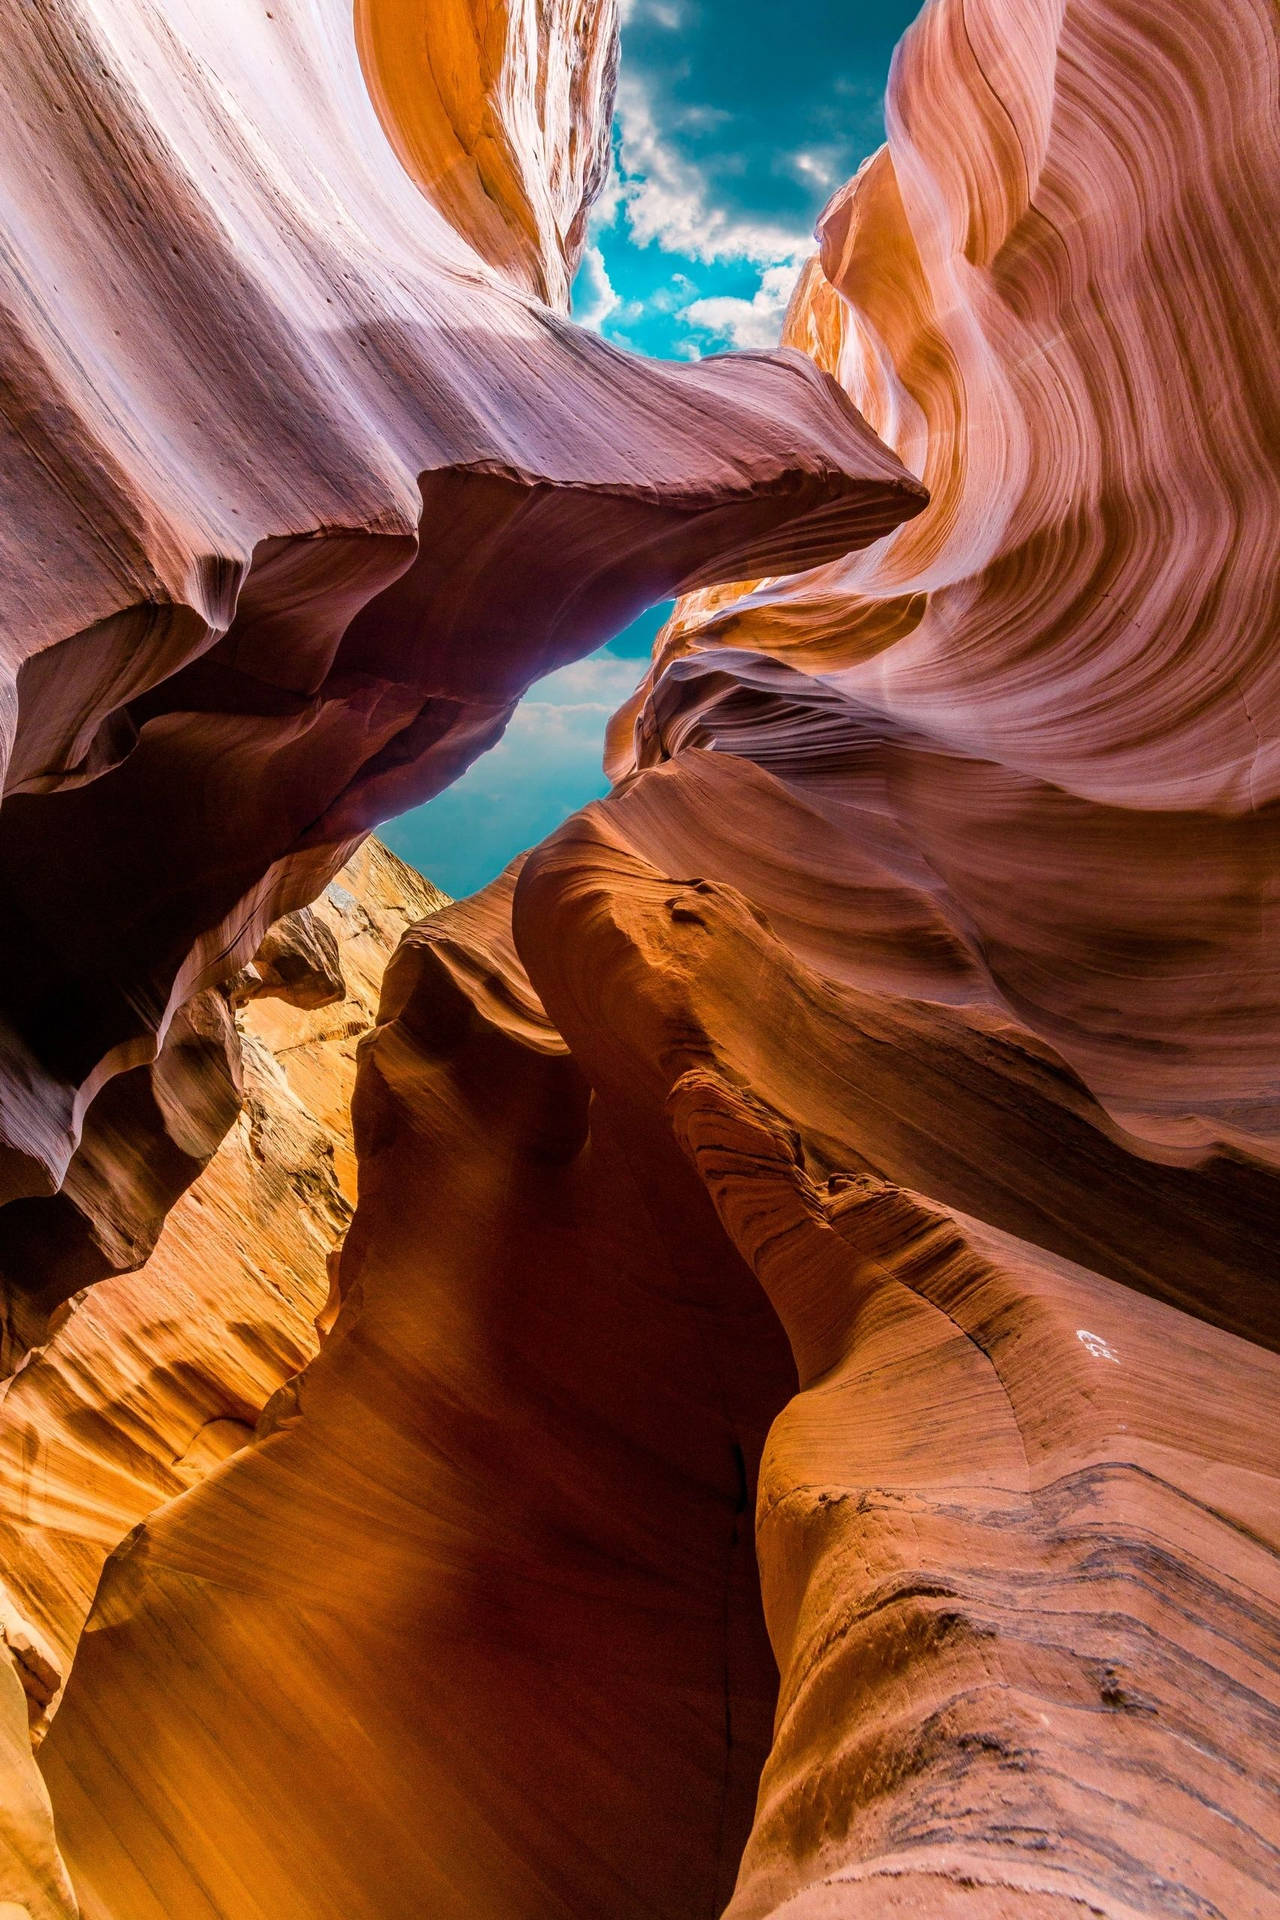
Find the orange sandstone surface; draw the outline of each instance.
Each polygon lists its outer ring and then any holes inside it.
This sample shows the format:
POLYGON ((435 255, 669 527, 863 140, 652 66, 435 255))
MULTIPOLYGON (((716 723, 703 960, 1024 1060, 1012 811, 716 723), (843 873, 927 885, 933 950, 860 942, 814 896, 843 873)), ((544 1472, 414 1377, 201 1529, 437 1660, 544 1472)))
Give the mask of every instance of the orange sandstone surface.
POLYGON ((184 1125, 182 1008, 250 957, 270 922, 313 898, 377 821, 440 789, 496 739, 530 681, 593 648, 666 592, 840 556, 922 509, 925 493, 811 359, 779 352, 677 367, 642 362, 577 329, 533 288, 563 298, 605 159, 616 25, 613 9, 549 1, 506 23, 484 6, 349 6, 348 0, 237 0, 213 12, 196 0, 79 0, 52 8, 13 3, 5 9, 4 520, 0 535, 0 884, 10 905, 0 949, 0 1201, 16 1204, 13 1248, 0 1248, 9 1356, 42 1337, 51 1310, 81 1286, 132 1261, 220 1136, 203 1113, 184 1125), (121 1163, 120 1136, 152 1140, 146 1169, 121 1163))
POLYGON ((250 1439, 267 1400, 317 1351, 316 1322, 329 1323, 330 1261, 349 1223, 357 1190, 350 1113, 357 1043, 374 1022, 383 970, 402 933, 445 899, 375 840, 368 840, 305 915, 306 947, 288 920, 274 928, 253 964, 231 985, 230 1016, 239 1044, 240 1111, 213 1159, 169 1214, 153 1255, 137 1271, 112 1277, 76 1297, 47 1343, 6 1383, 0 1418, 0 1554, 11 1621, 1 1622, 12 1647, 16 1631, 30 1634, 52 1672, 19 1657, 39 1731, 70 1663, 105 1560, 140 1519, 202 1477, 250 1439), (294 965, 280 959, 286 938, 294 965))
POLYGON ((39 1810, 37 1776, 19 1763, 49 1727, 105 1562, 137 1523, 251 1441, 268 1402, 309 1361, 332 1318, 332 1265, 354 1205, 356 1173, 350 1114, 357 1044, 374 1022, 383 969, 403 932, 446 899, 378 842, 368 840, 310 909, 277 924, 227 993, 228 1024, 236 1039, 239 1113, 207 1167, 170 1212, 153 1254, 139 1270, 107 1279, 70 1301, 50 1337, 5 1384, 0 1402, 0 1634, 9 1660, 0 1662, 0 1684, 9 1690, 0 1732, 16 1749, 2 1798, 11 1814, 30 1808, 5 1835, 16 1892, 34 1913, 74 1911, 39 1810))
MULTIPOLYGON (((60 629, 33 649, 31 726, 81 703, 12 820, 34 888, 5 1116, 15 1151, 9 1401, 36 1433, 0 1432, 15 1591, 3 1684, 38 1730, 74 1653, 35 1771, 4 1717, 16 1912, 110 1920, 1267 1920, 1280 1900, 1280 1398, 1275 495, 1264 463, 1276 423, 1265 237, 1276 225, 1275 18, 1252 0, 931 0, 894 60, 884 148, 830 204, 787 322, 789 352, 676 370, 635 365, 556 315, 599 167, 613 63, 612 12, 550 0, 521 9, 285 6, 207 41, 163 35, 141 3, 115 8, 112 52, 181 83, 181 139, 211 143, 238 171, 174 203, 242 249, 234 302, 205 296, 203 326, 288 353, 290 433, 235 374, 180 462, 95 464, 60 416, 65 472, 15 496, 54 517, 115 486, 171 595, 158 613, 124 544, 64 535, 77 560, 21 604, 60 629), (666 584, 689 588, 607 743, 614 788, 471 900, 434 908, 376 848, 306 924, 277 916, 314 894, 377 814, 452 778, 536 673, 590 645, 666 584), (235 1076, 276 1087, 268 1163, 248 1177, 235 1076), (71 961, 107 983, 66 1045, 51 1042, 71 961), (226 605, 183 600, 161 570, 213 551, 226 605), (216 449, 234 450, 256 547, 226 536, 216 449), (342 1133, 350 1048, 395 935, 351 1103, 358 1192, 342 1133), (314 1358, 306 1329, 354 1195, 314 1358), (119 1274, 211 1153, 140 1273, 119 1274), (330 1001, 335 951, 359 1011, 330 1001), (164 657, 145 696, 121 679, 164 657), (216 1190, 216 1234, 192 1221, 216 1190)), ((176 299, 125 410, 179 446, 176 299)), ((179 96, 139 84, 106 117, 154 133, 179 96)), ((83 263, 45 310, 94 326, 83 263)))

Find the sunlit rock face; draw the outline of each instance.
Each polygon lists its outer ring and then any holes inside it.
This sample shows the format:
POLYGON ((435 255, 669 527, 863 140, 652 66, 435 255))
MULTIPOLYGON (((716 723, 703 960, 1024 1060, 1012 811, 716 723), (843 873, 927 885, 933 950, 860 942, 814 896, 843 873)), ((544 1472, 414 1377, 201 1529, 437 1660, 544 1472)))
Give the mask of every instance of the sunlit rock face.
MULTIPOLYGON (((899 965, 948 997, 984 991, 1046 1036, 1116 1108, 1209 1113, 1213 1125, 1271 1132, 1279 1022, 1280 704, 1275 551, 1280 511, 1271 471, 1277 406, 1270 263, 1256 236, 1275 227, 1274 12, 1247 0, 1211 17, 1197 6, 980 2, 928 7, 899 48, 887 104, 888 144, 826 208, 820 253, 799 284, 785 336, 834 372, 869 420, 931 489, 929 509, 868 553, 789 581, 715 590, 683 603, 658 658, 676 661, 632 733, 633 709, 614 726, 614 769, 681 760, 700 745, 752 759, 807 843, 805 892, 820 899, 851 968, 866 918, 836 905, 850 873, 929 906, 949 925, 952 961, 904 939, 899 965)), ((881 980, 882 941, 861 977, 881 980)))
POLYGON ((10 1382, 0 1412, 0 1551, 4 1561, 1 1628, 27 1687, 33 1727, 42 1732, 70 1662, 105 1559, 140 1519, 197 1481, 250 1439, 266 1401, 316 1352, 316 1323, 332 1324, 330 1261, 348 1226, 357 1193, 350 1111, 358 1039, 373 1025, 385 964, 405 930, 445 898, 373 839, 358 851, 312 907, 275 925, 229 995, 229 1020, 238 1041, 242 1105, 218 1152, 169 1214, 154 1254, 137 1271, 112 1277, 77 1297, 50 1338, 10 1382), (24 1633, 32 1644, 25 1654, 14 1642, 24 1633))
POLYGON ((600 641, 672 588, 834 557, 920 510, 924 492, 858 419, 838 386, 799 355, 666 368, 633 362, 562 318, 563 298, 606 151, 616 24, 612 8, 361 5, 354 21, 347 0, 238 0, 214 13, 194 0, 88 0, 66 8, 8 8, 4 94, 7 422, 3 453, 0 883, 8 908, 0 965, 0 1199, 26 1208, 3 1260, 11 1364, 71 1291, 143 1257, 167 1207, 213 1151, 234 1107, 233 1068, 192 1065, 193 1051, 219 1052, 207 1003, 184 1039, 178 1013, 247 960, 270 922, 313 897, 376 821, 444 786, 497 737, 528 682, 600 641))
POLYGON ((359 850, 313 907, 276 924, 229 994, 229 1024, 238 1041, 242 1107, 218 1152, 171 1212, 152 1257, 138 1271, 107 1279, 76 1297, 45 1344, 8 1384, 0 1412, 0 1742, 4 1747, 4 1842, 0 1850, 0 1901, 11 1895, 31 1915, 74 1911, 29 1750, 49 1726, 105 1561, 137 1523, 250 1443, 266 1405, 313 1356, 334 1315, 333 1260, 352 1213, 357 1179, 349 1113, 358 1039, 372 1025, 385 964, 404 931, 445 898, 372 839, 359 850))
MULTIPOLYGON (((932 491, 925 510, 849 416, 831 513, 790 478, 803 527, 717 547, 719 577, 683 601, 646 685, 611 730, 616 786, 484 893, 413 928, 392 961, 354 1094, 360 1199, 335 1272, 332 1332, 245 1445, 146 1519, 108 1566, 40 1760, 82 1912, 92 1920, 586 1920, 932 1920, 1266 1914, 1275 1905, 1280 1685, 1275 1654, 1280 1410, 1274 1013, 1274 725, 1264 640, 1271 502, 1261 484, 1263 258, 1275 133, 1262 112, 1273 28, 1260 9, 939 1, 904 42, 889 91, 889 146, 832 205, 787 327, 932 491)), ((413 567, 351 628, 427 649, 443 675, 484 604, 486 646, 465 651, 469 672, 543 644, 497 619, 486 555, 547 555, 571 580, 620 550, 615 492, 570 492, 551 541, 540 494, 478 546, 465 487, 437 500, 441 572, 413 567)), ((552 165, 536 218, 488 227, 478 252, 534 291, 579 176, 552 165)), ((454 218, 476 186, 445 140, 397 130, 399 152, 454 218)), ((795 419, 770 414, 799 362, 739 369, 778 445, 796 445, 795 419)), ((360 26, 371 87, 395 125, 397 15, 381 53, 360 26)), ((602 397, 659 379, 579 344, 602 397)), ((501 88, 485 81, 466 135, 477 155, 501 88)), ((475 47, 445 8, 455 80, 475 47)), ((484 47, 526 48, 504 14, 484 47)), ((306 942, 282 936, 276 975, 306 942)))
POLYGON ((355 0, 355 31, 365 79, 385 131, 405 167, 449 221, 491 266, 559 311, 568 309, 570 280, 584 241, 586 215, 607 174, 617 55, 615 6, 592 0, 528 0, 482 9, 468 0, 441 0, 427 9, 419 0, 355 0))

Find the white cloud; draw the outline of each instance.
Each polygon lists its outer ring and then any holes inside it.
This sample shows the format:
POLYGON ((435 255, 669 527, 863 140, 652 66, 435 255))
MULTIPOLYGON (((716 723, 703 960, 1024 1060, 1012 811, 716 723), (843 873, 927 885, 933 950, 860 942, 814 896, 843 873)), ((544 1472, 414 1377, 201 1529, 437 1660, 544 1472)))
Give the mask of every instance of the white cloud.
POLYGON ((640 246, 655 242, 665 250, 708 263, 725 260, 748 260, 767 267, 781 262, 800 262, 812 248, 812 237, 771 221, 745 218, 708 201, 702 172, 664 141, 647 92, 639 76, 624 73, 620 80, 617 106, 621 159, 621 196, 624 213, 634 239, 640 246))
POLYGON ((648 664, 607 654, 594 654, 559 668, 535 684, 517 710, 517 718, 534 707, 551 707, 579 712, 591 711, 610 714, 633 692, 648 664))
POLYGON ((647 662, 598 654, 557 670, 540 681, 517 709, 501 741, 443 793, 383 829, 388 843, 458 898, 489 881, 518 852, 541 841, 572 812, 608 790, 601 764, 605 725, 610 714, 630 695, 646 670, 647 662))
MULTIPOLYGON (((476 762, 449 791, 456 804, 479 797, 491 803, 523 793, 532 798, 589 790, 598 784, 606 722, 636 688, 648 667, 647 660, 627 660, 599 653, 557 669, 537 683, 518 706, 500 741, 476 762)), ((561 814, 581 799, 566 801, 561 814)))
POLYGON ((793 176, 807 186, 811 186, 827 195, 844 181, 842 157, 838 149, 829 148, 801 149, 784 156, 783 164, 793 176))
POLYGON ((677 31, 684 23, 683 10, 678 0, 619 0, 619 22, 624 26, 643 17, 670 31, 677 31))
POLYGON ((599 331, 604 322, 620 305, 620 298, 611 284, 600 247, 592 245, 585 249, 574 287, 574 318, 580 326, 599 331))
POLYGON ((665 314, 674 313, 692 297, 697 297, 697 287, 683 272, 675 271, 672 275, 667 285, 658 287, 649 294, 646 304, 649 310, 665 314))
POLYGON ((697 329, 719 337, 735 348, 773 347, 777 345, 789 300, 799 272, 798 262, 765 267, 759 287, 751 299, 729 296, 701 298, 680 309, 679 317, 697 329))

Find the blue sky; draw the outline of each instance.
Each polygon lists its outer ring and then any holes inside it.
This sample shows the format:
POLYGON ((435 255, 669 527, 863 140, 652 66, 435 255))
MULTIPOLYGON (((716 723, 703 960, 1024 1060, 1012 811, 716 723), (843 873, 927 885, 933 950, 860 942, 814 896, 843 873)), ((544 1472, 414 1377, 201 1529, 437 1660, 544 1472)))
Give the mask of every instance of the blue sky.
MULTIPOLYGON (((829 195, 883 138, 882 101, 893 46, 916 12, 920 0, 806 0, 804 7, 778 7, 774 0, 622 0, 622 57, 611 176, 593 217, 589 242, 574 290, 574 317, 619 346, 658 357, 689 358, 733 348, 775 345, 797 268, 813 248, 812 225, 829 195)), ((543 838, 573 810, 608 790, 599 764, 605 720, 635 686, 666 607, 652 611, 591 658, 557 671, 532 688, 500 742, 446 793, 379 829, 382 839, 449 893, 463 895, 488 882, 517 852, 543 838)))

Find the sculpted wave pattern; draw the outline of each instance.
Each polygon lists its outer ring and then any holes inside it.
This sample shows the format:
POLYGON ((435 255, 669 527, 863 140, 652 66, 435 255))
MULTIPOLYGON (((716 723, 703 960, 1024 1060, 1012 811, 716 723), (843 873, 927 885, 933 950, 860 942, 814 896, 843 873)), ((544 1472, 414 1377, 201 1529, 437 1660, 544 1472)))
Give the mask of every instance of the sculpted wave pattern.
MULTIPOLYGON (((584 1920, 1080 1920, 1267 1920, 1280 1884, 1280 1496, 1275 1057, 1275 654, 1267 649, 1273 509, 1260 466, 1272 361, 1261 348, 1274 24, 1249 0, 1214 8, 1119 0, 935 0, 902 45, 889 91, 889 146, 832 205, 788 326, 932 492, 926 508, 881 466, 859 497, 859 536, 901 528, 851 560, 851 491, 829 554, 757 537, 736 584, 687 597, 610 741, 617 786, 480 896, 435 914, 401 942, 357 1079, 360 1201, 338 1265, 333 1332, 249 1445, 147 1519, 108 1567, 41 1759, 85 1920, 584 1920)), ((487 563, 483 546, 426 582, 462 637, 487 563)), ((385 633, 420 630, 421 558, 389 592, 385 633)), ((555 518, 568 577, 618 527, 555 518)), ((472 661, 523 659, 512 619, 472 661)), ((441 144, 400 136, 428 191, 441 144)))
POLYGON ((870 551, 795 579, 715 590, 684 601, 658 650, 651 689, 614 723, 614 773, 705 747, 746 755, 784 784, 777 804, 819 813, 810 891, 871 855, 899 885, 928 889, 968 956, 998 1000, 1047 1037, 1121 1113, 1137 1105, 1185 1134, 1188 1107, 1216 1126, 1275 1135, 1276 1055, 1280 1037, 1280 664, 1275 551, 1280 507, 1272 477, 1277 417, 1271 263, 1259 241, 1278 221, 1274 10, 1247 0, 1223 10, 1134 0, 960 0, 927 8, 899 48, 887 104, 888 144, 832 202, 820 222, 821 255, 800 283, 784 335, 837 375, 870 422, 931 489, 929 509, 870 551))
MULTIPOLYGON (((922 506, 925 494, 806 357, 775 354, 681 368, 641 364, 576 329, 534 294, 563 297, 606 148, 615 25, 612 8, 361 5, 354 24, 345 0, 235 0, 215 16, 194 0, 85 0, 55 9, 13 3, 6 11, 2 355, 7 368, 0 674, 0 883, 8 908, 0 958, 0 1200, 25 1204, 31 1242, 64 1243, 33 1275, 24 1256, 3 1261, 13 1359, 92 1269, 120 1266, 91 1188, 119 1180, 120 1078, 137 1072, 129 1098, 161 1109, 149 1124, 156 1160, 184 1153, 160 1051, 183 1005, 248 959, 271 920, 312 898, 374 823, 445 785, 497 737, 532 679, 592 648, 658 595, 761 568, 805 565, 876 537, 922 506)), ((216 1142, 172 1169, 167 1205, 216 1142)))
POLYGON ((611 800, 568 825, 513 877, 416 929, 395 957, 356 1092, 361 1201, 341 1259, 339 1320, 267 1438, 144 1524, 105 1580, 43 1760, 85 1915, 382 1915, 861 1915, 1265 1914, 1275 1878, 1277 1363, 1266 1349, 1137 1290, 1176 1292, 1179 1249, 1211 1222, 1209 1259, 1229 1256, 1233 1219, 1205 1189, 1137 1150, 1044 1047, 1003 1019, 849 988, 810 970, 731 887, 669 878, 623 839, 611 800), (755 1485, 759 1589, 746 1514, 755 1485), (760 1598, 782 1685, 760 1635, 760 1598))

